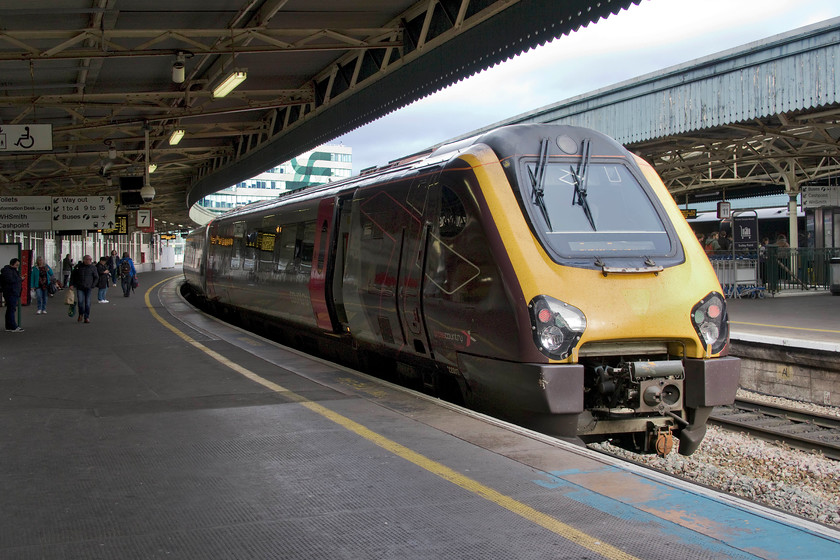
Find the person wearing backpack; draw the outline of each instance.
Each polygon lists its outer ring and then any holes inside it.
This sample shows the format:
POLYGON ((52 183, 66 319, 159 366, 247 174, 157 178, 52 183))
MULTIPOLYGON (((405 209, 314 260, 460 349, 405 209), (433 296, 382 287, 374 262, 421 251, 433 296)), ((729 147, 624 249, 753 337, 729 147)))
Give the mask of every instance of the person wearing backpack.
POLYGON ((129 297, 134 281, 136 275, 136 271, 132 260, 129 256, 128 252, 124 252, 119 264, 119 272, 121 280, 121 284, 124 295, 124 297, 129 297))

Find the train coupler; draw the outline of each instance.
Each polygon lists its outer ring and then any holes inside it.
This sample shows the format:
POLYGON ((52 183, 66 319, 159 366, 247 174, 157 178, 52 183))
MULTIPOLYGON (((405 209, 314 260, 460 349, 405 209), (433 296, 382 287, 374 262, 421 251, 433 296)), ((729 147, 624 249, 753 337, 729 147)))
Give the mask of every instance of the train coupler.
POLYGON ((656 426, 651 423, 648 426, 648 449, 652 449, 656 452, 658 456, 663 457, 667 455, 672 451, 674 443, 673 432, 673 426, 656 426))

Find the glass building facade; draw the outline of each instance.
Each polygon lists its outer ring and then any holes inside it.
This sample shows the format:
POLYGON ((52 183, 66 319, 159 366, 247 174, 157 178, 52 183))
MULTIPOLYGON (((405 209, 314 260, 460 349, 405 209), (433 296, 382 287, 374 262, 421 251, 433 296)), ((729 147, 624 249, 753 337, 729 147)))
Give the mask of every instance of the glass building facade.
POLYGON ((217 192, 202 199, 199 204, 209 210, 220 213, 255 202, 275 198, 286 192, 343 179, 352 175, 352 148, 341 145, 324 145, 296 157, 289 161, 276 166, 252 178, 217 192))

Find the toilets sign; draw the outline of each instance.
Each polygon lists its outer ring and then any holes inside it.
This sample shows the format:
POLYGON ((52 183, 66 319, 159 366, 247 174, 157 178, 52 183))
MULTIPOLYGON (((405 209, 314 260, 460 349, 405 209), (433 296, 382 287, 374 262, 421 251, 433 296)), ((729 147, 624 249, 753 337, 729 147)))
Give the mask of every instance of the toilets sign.
POLYGON ((52 137, 53 133, 51 124, 36 124, 12 125, 0 124, 0 153, 21 152, 38 152, 53 151, 53 146, 52 137))
POLYGON ((115 226, 115 199, 111 196, 65 197, 32 196, 0 196, 0 231, 49 231, 109 229, 115 226))

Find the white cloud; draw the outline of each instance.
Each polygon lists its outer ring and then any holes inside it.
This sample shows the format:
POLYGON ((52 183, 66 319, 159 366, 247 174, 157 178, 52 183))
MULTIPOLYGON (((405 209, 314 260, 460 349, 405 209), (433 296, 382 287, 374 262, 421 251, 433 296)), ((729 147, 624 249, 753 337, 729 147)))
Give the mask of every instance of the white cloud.
POLYGON ((640 4, 478 74, 341 138, 344 144, 353 147, 354 171, 406 155, 453 137, 501 120, 632 78, 840 15, 836 0, 702 0, 646 0, 640 4))

